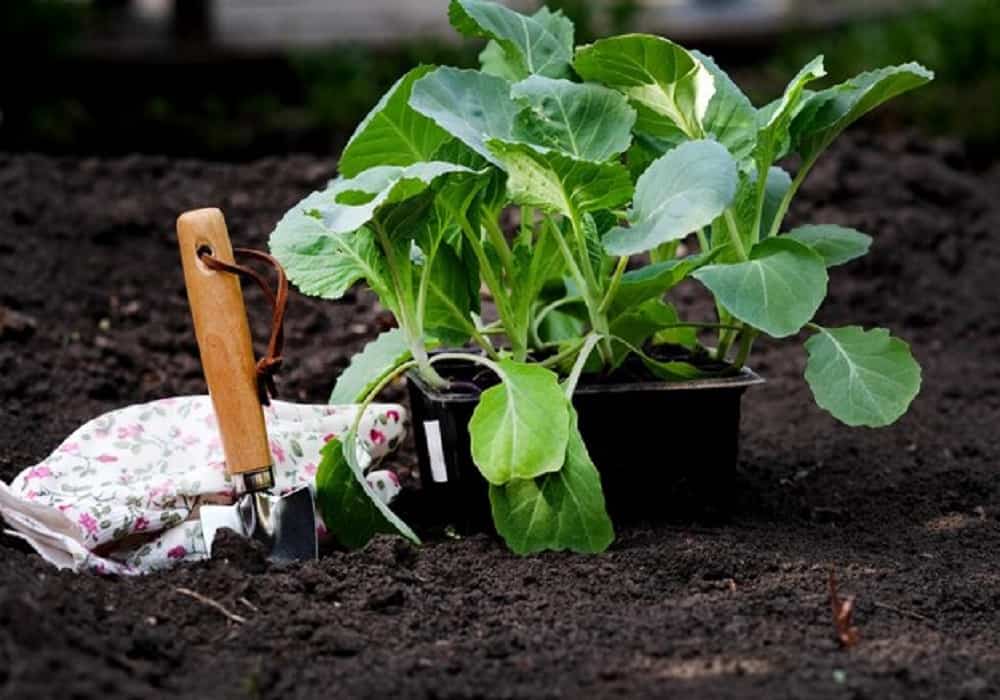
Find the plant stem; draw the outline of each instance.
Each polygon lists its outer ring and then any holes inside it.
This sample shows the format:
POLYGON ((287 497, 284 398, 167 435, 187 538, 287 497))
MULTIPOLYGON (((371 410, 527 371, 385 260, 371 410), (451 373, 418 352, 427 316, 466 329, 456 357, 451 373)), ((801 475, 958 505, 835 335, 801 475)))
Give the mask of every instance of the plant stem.
POLYGON ((580 302, 584 299, 579 296, 573 296, 571 297, 564 297, 553 302, 545 306, 535 316, 531 324, 530 333, 533 344, 537 347, 541 347, 543 344, 538 333, 541 324, 547 315, 556 309, 567 304, 580 302))
POLYGON ((435 388, 441 388, 447 385, 447 381, 440 376, 433 367, 430 361, 423 339, 404 328, 404 332, 407 337, 410 350, 416 364, 419 373, 429 384, 435 388))
POLYGON ((724 330, 720 335, 719 343, 716 349, 715 359, 724 362, 733 342, 743 327, 742 323, 733 328, 731 327, 724 330))
MULTIPOLYGON (((429 362, 425 343, 423 339, 422 314, 419 309, 415 310, 411 307, 412 297, 412 279, 405 287, 399 275, 401 267, 398 263, 393 246, 382 226, 375 224, 372 228, 387 260, 390 273, 390 282, 393 288, 394 295, 398 301, 397 319, 403 331, 415 362, 421 375, 428 383, 437 388, 443 387, 447 383, 434 369, 429 362)), ((423 274, 420 283, 423 285, 423 274)))
POLYGON ((544 367, 551 367, 557 365, 567 358, 578 352, 583 345, 584 341, 578 338, 571 346, 555 355, 542 361, 539 364, 544 367))
POLYGON ((678 323, 662 324, 657 326, 658 329, 677 328, 685 328, 690 327, 706 329, 740 330, 742 326, 708 322, 676 322, 678 323))
POLYGON ((748 256, 741 237, 739 229, 734 217, 731 209, 726 209, 724 215, 730 239, 739 258, 742 262, 748 260, 748 256))
POLYGON ((724 362, 729 350, 731 343, 730 331, 726 328, 719 336, 719 340, 714 355, 716 360, 724 362))
POLYGON ((585 299, 589 289, 586 281, 562 233, 550 217, 546 217, 546 223, 550 228, 555 237, 572 276, 576 282, 585 299))
POLYGON ((711 247, 709 243, 707 235, 704 228, 701 228, 696 231, 696 233, 701 253, 707 253, 711 247))
POLYGON ((576 210, 572 208, 570 219, 581 261, 578 267, 582 266, 586 274, 583 290, 590 317, 592 330, 598 334, 602 340, 600 352, 603 360, 606 364, 610 362, 613 356, 613 351, 610 340, 610 329, 606 314, 600 307, 600 302, 597 298, 601 291, 596 274, 590 263, 589 254, 581 220, 576 210))
POLYGON ((471 325, 470 332, 473 339, 487 354, 490 358, 496 360, 500 358, 495 348, 487 336, 486 336, 473 324, 471 325))
POLYGON ((534 228, 534 208, 522 205, 520 208, 520 231, 519 238, 527 245, 531 245, 534 228))
POLYGON ((567 399, 571 399, 573 395, 582 372, 588 358, 593 349, 602 338, 598 335, 592 332, 585 339, 570 374, 565 383, 565 394, 567 399))
POLYGON ((616 293, 622 277, 627 267, 629 260, 629 256, 621 256, 618 261, 606 293, 597 311, 602 314, 606 313, 612 302, 616 293))
POLYGON ((781 201, 767 236, 772 237, 778 235, 781 226, 789 208, 791 202, 815 161, 815 159, 803 163, 781 201))
POLYGON ((482 220, 490 241, 500 257, 501 262, 508 278, 512 275, 514 270, 513 263, 513 257, 505 236, 496 221, 485 212, 482 220))
POLYGON ((738 369, 743 367, 748 357, 757 334, 755 329, 747 327, 740 338, 740 347, 736 358, 733 364, 738 369))
POLYGON ((522 334, 517 332, 516 320, 510 308, 506 291, 494 274, 479 237, 465 217, 460 217, 459 222, 466 239, 471 247, 479 265, 481 275, 492 295, 503 324, 507 332, 515 357, 526 355, 527 349, 522 334))
MULTIPOLYGON (((580 290, 589 313, 592 329, 602 336, 608 336, 608 324, 605 315, 598 311, 599 304, 594 298, 593 288, 584 277, 579 265, 562 233, 549 217, 547 220, 558 243, 568 266, 580 290)), ((608 340, 601 348, 602 359, 606 362, 610 362, 612 355, 612 349, 608 340)), ((590 270, 589 263, 586 269, 590 270)))
POLYGON ((431 362, 434 363, 445 360, 463 360, 482 365, 487 367, 502 379, 506 377, 501 367, 495 362, 483 357, 466 353, 440 353, 431 358, 431 362))
POLYGON ((382 390, 402 374, 410 369, 418 366, 417 361, 413 360, 403 363, 376 384, 368 393, 360 405, 357 413, 349 431, 351 433, 356 433, 366 409, 382 390))
POLYGON ((590 285, 591 295, 597 290, 598 286, 596 275, 590 263, 586 239, 583 229, 582 221, 574 208, 572 210, 569 218, 575 241, 585 278, 590 285))
POLYGON ((762 221, 764 201, 766 196, 767 178, 767 171, 761 175, 758 167, 757 186, 754 213, 752 221, 751 240, 754 245, 760 240, 760 230, 762 221))

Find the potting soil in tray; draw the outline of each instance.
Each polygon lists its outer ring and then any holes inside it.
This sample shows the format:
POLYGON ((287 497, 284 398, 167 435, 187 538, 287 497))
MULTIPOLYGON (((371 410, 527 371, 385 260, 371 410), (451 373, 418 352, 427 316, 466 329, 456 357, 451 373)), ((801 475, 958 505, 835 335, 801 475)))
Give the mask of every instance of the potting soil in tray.
MULTIPOLYGON (((358 553, 330 553, 315 563, 276 568, 234 543, 224 559, 129 581, 58 573, 12 539, 0 539, 0 697, 665 697, 991 698, 1000 690, 1000 594, 997 587, 1000 391, 1000 326, 995 289, 1000 272, 1000 168, 977 174, 965 169, 960 147, 908 136, 848 137, 820 161, 792 212, 790 226, 804 220, 852 225, 876 238, 870 257, 831 271, 831 295, 817 322, 883 324, 910 342, 924 369, 924 389, 905 419, 883 431, 846 429, 813 405, 802 376, 805 356, 798 345, 762 342, 751 363, 769 382, 748 394, 743 413, 743 441, 733 518, 722 526, 677 517, 655 527, 617 527, 618 540, 607 555, 515 557, 489 536, 450 538, 431 533, 422 549, 383 537, 358 553), (854 595, 859 645, 842 651, 834 637, 826 581, 834 568, 843 594, 854 595), (178 589, 193 591, 245 621, 236 622, 178 589)), ((238 166, 140 157, 107 161, 0 155, 0 303, 35 321, 0 330, 0 478, 6 479, 51 451, 74 427, 110 408, 203 389, 174 242, 173 221, 178 212, 203 205, 220 205, 240 243, 259 247, 284 210, 334 175, 332 159, 271 159, 238 166)), ((287 361, 280 387, 289 401, 323 401, 348 357, 388 323, 366 291, 337 304, 294 296, 288 323, 287 361)), ((683 313, 708 317, 712 306, 694 283, 673 295, 683 313)), ((651 457, 669 449, 669 440, 648 436, 651 457)), ((266 307, 249 287, 250 308, 266 307)), ((258 318, 257 337, 265 337, 267 318, 258 318)), ((384 399, 402 398, 397 386, 384 399)))

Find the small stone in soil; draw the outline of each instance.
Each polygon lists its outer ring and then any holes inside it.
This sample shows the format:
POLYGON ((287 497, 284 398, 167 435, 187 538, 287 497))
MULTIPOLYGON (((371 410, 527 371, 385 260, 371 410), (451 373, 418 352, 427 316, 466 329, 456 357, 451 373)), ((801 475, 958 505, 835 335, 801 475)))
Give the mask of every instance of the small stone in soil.
POLYGON ((33 333, 37 326, 35 319, 29 316, 0 305, 0 339, 22 339, 28 337, 33 333))
POLYGON ((365 646, 365 639, 360 635, 347 629, 335 629, 328 626, 319 626, 312 636, 312 642, 322 647, 324 652, 341 657, 349 657, 358 654, 365 646))
POLYGON ((403 590, 399 588, 394 588, 389 590, 377 592, 370 595, 367 600, 366 605, 369 609, 382 612, 391 613, 398 612, 405 602, 405 594, 403 590))

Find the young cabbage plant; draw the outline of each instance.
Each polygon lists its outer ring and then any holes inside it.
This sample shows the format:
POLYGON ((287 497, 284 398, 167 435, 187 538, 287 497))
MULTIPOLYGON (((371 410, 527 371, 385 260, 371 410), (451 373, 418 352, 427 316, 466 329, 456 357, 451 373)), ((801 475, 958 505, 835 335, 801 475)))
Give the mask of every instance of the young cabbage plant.
MULTIPOLYGON (((902 416, 919 389, 920 371, 906 344, 882 329, 824 328, 811 321, 827 292, 827 270, 866 253, 872 239, 844 226, 815 225, 784 232, 781 227, 792 199, 821 153, 845 127, 888 99, 925 83, 933 76, 918 64, 885 68, 815 92, 811 84, 825 75, 821 57, 805 66, 776 100, 758 109, 709 57, 656 36, 629 34, 574 48, 573 24, 548 8, 527 16, 486 0, 452 0, 448 16, 460 34, 487 39, 479 70, 421 66, 400 78, 359 125, 341 156, 338 180, 294 206, 276 226, 270 245, 302 292, 335 299, 363 279, 399 324, 369 343, 339 378, 330 401, 368 403, 395 377, 412 370, 437 389, 449 384, 434 366, 443 360, 476 363, 495 373, 498 383, 484 391, 469 426, 472 457, 489 485, 495 526, 515 552, 555 549, 600 552, 614 540, 597 470, 587 454, 571 399, 583 375, 614 372, 632 356, 656 380, 681 380, 740 371, 757 337, 787 338, 808 328, 806 377, 819 405, 849 425, 885 426, 902 416), (684 320, 664 296, 688 277, 698 280, 715 299, 716 318, 684 320), (489 291, 497 320, 483 322, 479 305, 481 285, 489 291), (801 163, 793 177, 778 164, 794 153, 801 163)), ((345 546, 360 546, 378 531, 414 535, 370 490, 357 457, 357 426, 325 449, 317 480, 320 504, 329 528, 345 546)))

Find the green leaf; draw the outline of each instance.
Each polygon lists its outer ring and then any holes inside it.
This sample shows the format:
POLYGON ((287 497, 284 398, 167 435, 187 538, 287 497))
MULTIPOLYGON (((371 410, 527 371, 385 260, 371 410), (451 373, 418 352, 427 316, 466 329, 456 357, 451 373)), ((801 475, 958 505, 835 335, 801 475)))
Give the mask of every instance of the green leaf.
POLYGON ((606 252, 614 256, 628 255, 650 250, 665 242, 682 238, 695 230, 708 225, 728 207, 735 194, 738 180, 736 163, 724 147, 713 141, 702 140, 685 143, 671 150, 652 164, 638 180, 632 210, 629 214, 631 228, 615 227, 604 237, 606 252))
MULTIPOLYGON (((569 304, 549 312, 540 323, 538 329, 539 338, 544 343, 568 340, 575 341, 585 334, 587 323, 587 313, 585 305, 581 302, 576 304, 569 304)), ((568 365, 572 366, 572 361, 568 361, 568 365)))
POLYGON ((676 140, 666 140, 644 133, 637 131, 633 134, 633 141, 626 154, 626 163, 633 180, 637 180, 654 161, 684 141, 686 137, 676 140))
POLYGON ((474 290, 469 282, 467 269, 449 245, 440 245, 431 262, 430 276, 428 280, 427 297, 424 319, 424 327, 427 333, 449 346, 460 346, 467 341, 475 327, 470 314, 475 308, 478 297, 473 295, 474 290))
POLYGON ((568 437, 568 420, 567 405, 556 375, 543 367, 501 359, 497 364, 500 371, 501 384, 484 391, 469 423, 472 456, 482 474, 491 484, 503 484, 513 479, 527 479, 561 469, 568 437))
POLYGON ((693 348, 698 342, 693 327, 678 328, 669 327, 680 322, 679 316, 672 305, 656 298, 649 299, 615 318, 610 324, 610 333, 622 342, 613 343, 614 358, 612 364, 613 368, 619 367, 633 349, 642 349, 647 341, 662 331, 667 331, 664 342, 671 342, 693 348))
POLYGON ((693 275, 711 291, 719 303, 736 318, 776 338, 786 337, 795 333, 811 320, 826 294, 827 274, 822 258, 804 244, 784 237, 767 239, 753 247, 747 261, 733 264, 712 264, 696 270, 693 275))
POLYGON ((705 130, 712 135, 729 150, 742 169, 748 161, 755 147, 757 135, 757 111, 744 93, 715 62, 712 58, 697 51, 691 51, 692 55, 701 62, 714 79, 715 92, 710 101, 703 120, 705 130))
POLYGON ((712 261, 720 249, 716 249, 705 254, 673 259, 647 265, 641 268, 627 272, 621 277, 617 292, 610 307, 608 315, 612 318, 637 306, 650 299, 658 299, 697 269, 712 261))
POLYGON ((537 207, 567 216, 621 206, 632 197, 632 184, 626 169, 618 163, 597 163, 575 159, 553 151, 540 151, 530 145, 493 140, 489 142, 489 147, 508 173, 507 187, 510 198, 517 204, 537 207))
MULTIPOLYGON (((765 188, 758 239, 762 239, 768 235, 783 198, 791 186, 791 179, 787 172, 778 166, 773 166, 769 169, 765 188)), ((740 174, 740 183, 733 207, 734 213, 744 237, 745 243, 750 241, 754 217, 756 216, 757 191, 756 171, 740 174)), ((720 238, 726 242, 728 238, 724 233, 720 238)))
POLYGON ((532 307, 542 297, 545 286, 551 281, 560 279, 565 267, 565 261, 561 254, 556 236, 548 226, 542 226, 531 244, 519 240, 513 249, 514 266, 510 291, 510 298, 515 308, 515 317, 526 327, 532 320, 532 307))
POLYGON ((864 255, 868 252, 872 241, 871 237, 854 229, 835 225, 808 225, 793 230, 787 233, 787 237, 794 239, 810 247, 823 258, 827 267, 837 266, 864 255))
POLYGON ((621 91, 637 105, 673 124, 692 140, 704 136, 703 121, 715 89, 712 76, 701 62, 680 46, 660 37, 640 34, 631 34, 601 40, 577 49, 574 68, 586 80, 604 83, 621 91))
POLYGON ((330 440, 321 450, 322 458, 316 474, 316 500, 326 528, 342 546, 352 549, 361 548, 377 534, 382 533, 391 534, 398 533, 415 543, 421 543, 415 533, 379 499, 366 480, 356 458, 356 443, 352 435, 348 435, 344 443, 336 439, 330 440))
POLYGON ((353 356, 348 366, 339 376, 329 399, 330 404, 349 404, 363 401, 374 387, 392 372, 410 358, 410 349, 403 332, 397 327, 380 334, 359 352, 353 356))
POLYGON ((611 339, 616 356, 622 360, 631 352, 640 358, 643 363, 653 376, 665 381, 681 381, 720 375, 732 371, 728 369, 714 372, 706 371, 689 362, 681 361, 665 361, 656 359, 648 355, 637 345, 626 338, 613 335, 611 339))
POLYGON ((791 186, 792 180, 788 173, 779 166, 772 166, 768 171, 763 204, 760 227, 760 238, 765 237, 770 230, 777 215, 781 203, 791 186))
POLYGON ((930 82, 934 77, 934 73, 917 63, 908 63, 903 65, 888 67, 861 74, 841 84, 811 95, 797 114, 791 125, 792 140, 795 148, 806 162, 812 162, 846 127, 878 106, 892 98, 930 82))
POLYGON ((303 293, 330 299, 339 299, 358 280, 365 279, 391 309, 396 303, 388 291, 388 271, 383 256, 370 231, 364 228, 352 233, 336 234, 329 231, 324 225, 317 212, 317 206, 326 206, 331 198, 327 192, 317 192, 310 195, 289 210, 278 223, 270 238, 269 245, 272 253, 284 267, 289 278, 303 293))
POLYGON ((802 104, 804 90, 808 83, 826 75, 822 56, 818 56, 803 68, 799 72, 788 85, 781 98, 758 111, 758 125, 757 144, 754 154, 758 172, 767 171, 773 163, 787 151, 790 143, 789 131, 792 120, 802 104))
POLYGON ((578 428, 576 411, 568 408, 569 437, 564 462, 557 472, 532 479, 516 479, 504 485, 490 485, 490 498, 495 526, 511 550, 522 555, 548 550, 568 550, 580 553, 602 553, 614 540, 613 526, 607 514, 600 476, 589 455, 578 428))
POLYGON ((422 162, 407 166, 380 166, 369 169, 350 179, 339 179, 313 200, 313 209, 331 234, 352 232, 367 224, 381 207, 409 199, 423 192, 438 178, 453 173, 475 173, 470 169, 457 164, 442 162, 422 162))
POLYGON ((433 66, 420 66, 407 73, 395 83, 359 125, 343 150, 338 166, 340 173, 345 176, 352 177, 372 167, 386 165, 405 166, 432 160, 435 152, 450 136, 429 119, 413 110, 408 103, 414 82, 432 70, 433 66))
POLYGON ((533 76, 514 85, 511 91, 512 98, 530 107, 519 114, 515 124, 515 139, 559 151, 578 159, 601 162, 609 159, 625 151, 631 142, 631 130, 636 118, 636 113, 620 93, 598 85, 577 83, 538 76, 533 76))
POLYGON ((495 41, 490 40, 479 56, 481 72, 501 78, 509 82, 516 82, 522 78, 523 70, 519 60, 511 60, 501 45, 495 41))
POLYGON ((499 166, 499 162, 485 145, 492 138, 512 140, 514 120, 521 108, 510 98, 510 85, 506 80, 473 70, 462 70, 449 67, 441 67, 418 80, 414 85, 409 105, 418 112, 433 120, 439 126, 484 158, 499 166))
POLYGON ((568 74, 574 40, 572 22, 560 13, 540 12, 533 16, 523 15, 497 3, 483 0, 452 0, 449 9, 449 15, 452 25, 465 36, 488 38, 503 50, 503 74, 515 74, 522 78, 535 74, 539 74, 551 77, 562 77, 568 74))
POLYGON ((857 325, 832 329, 818 328, 819 332, 805 343, 808 359, 805 376, 818 404, 843 423, 852 426, 882 427, 891 424, 904 414, 920 389, 921 370, 904 341, 891 337, 887 330, 880 328, 867 331, 857 325))

